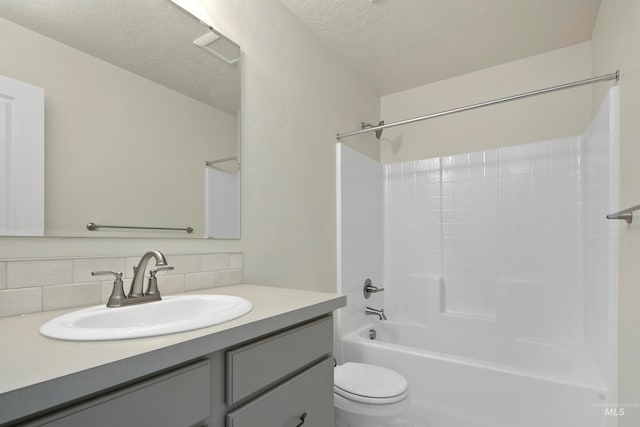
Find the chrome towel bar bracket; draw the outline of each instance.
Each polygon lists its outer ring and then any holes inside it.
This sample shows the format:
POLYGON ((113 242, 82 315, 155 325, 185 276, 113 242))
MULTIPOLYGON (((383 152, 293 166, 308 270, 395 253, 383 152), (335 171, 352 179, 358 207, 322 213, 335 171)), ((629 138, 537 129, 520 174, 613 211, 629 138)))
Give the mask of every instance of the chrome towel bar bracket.
POLYGON ((626 221, 628 225, 631 224, 633 220, 633 212, 640 209, 640 205, 636 205, 629 208, 610 214, 606 216, 607 219, 622 220, 626 221))

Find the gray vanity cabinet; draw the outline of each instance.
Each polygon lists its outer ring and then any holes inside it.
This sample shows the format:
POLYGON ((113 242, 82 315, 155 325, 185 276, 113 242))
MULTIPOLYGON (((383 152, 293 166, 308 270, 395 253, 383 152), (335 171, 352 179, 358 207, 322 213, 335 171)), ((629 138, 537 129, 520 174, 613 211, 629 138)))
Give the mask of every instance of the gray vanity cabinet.
POLYGON ((138 426, 175 427, 204 426, 211 413, 210 360, 203 360, 141 382, 81 403, 37 421, 33 425, 48 427, 88 427, 138 426))
POLYGON ((70 402, 65 408, 50 412, 20 426, 73 427, 151 426, 156 427, 314 427, 333 426, 333 324, 331 316, 323 316, 219 351, 206 355, 199 359, 99 394, 79 402, 70 402))

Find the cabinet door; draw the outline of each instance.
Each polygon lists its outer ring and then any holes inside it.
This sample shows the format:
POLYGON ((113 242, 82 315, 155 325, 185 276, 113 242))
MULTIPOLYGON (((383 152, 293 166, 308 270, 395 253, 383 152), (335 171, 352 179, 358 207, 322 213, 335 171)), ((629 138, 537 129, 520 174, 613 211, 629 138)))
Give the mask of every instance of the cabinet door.
POLYGON ((333 326, 331 317, 326 317, 316 321, 306 324, 268 338, 228 351, 226 357, 227 370, 226 379, 227 388, 226 399, 227 404, 231 405, 278 382, 296 372, 331 354, 333 350, 333 326))
POLYGON ((326 427, 333 426, 333 366, 332 359, 328 358, 258 398, 227 414, 227 427, 297 427, 302 421, 302 417, 305 413, 303 427, 326 427))
POLYGON ((209 418, 211 403, 210 393, 211 389, 210 361, 202 361, 117 391, 71 408, 54 415, 46 422, 36 424, 45 427, 89 427, 138 426, 169 427, 186 427, 206 425, 202 422, 209 418))

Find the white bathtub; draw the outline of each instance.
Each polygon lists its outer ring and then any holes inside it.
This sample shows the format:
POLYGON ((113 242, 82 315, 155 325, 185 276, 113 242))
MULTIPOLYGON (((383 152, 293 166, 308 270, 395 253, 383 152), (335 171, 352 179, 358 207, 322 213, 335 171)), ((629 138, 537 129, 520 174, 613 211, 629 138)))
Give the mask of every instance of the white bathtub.
POLYGON ((601 405, 606 392, 589 356, 582 345, 559 345, 522 338, 509 340, 490 337, 472 330, 458 330, 445 334, 420 325, 387 322, 374 323, 344 336, 341 341, 343 360, 376 364, 396 370, 406 377, 410 384, 411 408, 403 418, 419 426, 432 427, 602 427, 605 421, 601 405), (376 340, 369 339, 369 329, 376 329, 376 340))

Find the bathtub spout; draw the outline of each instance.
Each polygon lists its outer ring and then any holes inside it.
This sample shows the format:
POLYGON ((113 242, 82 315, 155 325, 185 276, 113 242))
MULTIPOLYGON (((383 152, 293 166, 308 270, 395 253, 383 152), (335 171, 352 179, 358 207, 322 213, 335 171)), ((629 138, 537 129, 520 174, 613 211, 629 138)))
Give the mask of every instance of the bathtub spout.
POLYGON ((366 315, 377 315, 379 318, 379 320, 387 320, 387 318, 385 314, 384 313, 384 309, 375 309, 370 307, 366 307, 365 312, 366 315))

